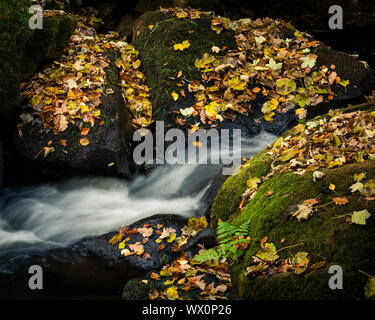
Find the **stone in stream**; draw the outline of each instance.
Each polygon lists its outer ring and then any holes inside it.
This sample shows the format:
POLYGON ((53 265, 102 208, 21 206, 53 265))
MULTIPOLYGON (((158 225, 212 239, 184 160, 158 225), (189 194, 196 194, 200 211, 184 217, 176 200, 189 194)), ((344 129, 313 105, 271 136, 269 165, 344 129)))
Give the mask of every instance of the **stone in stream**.
MULTIPOLYGON (((113 297, 120 297, 124 283, 132 279, 146 275, 149 271, 160 269, 163 265, 167 264, 180 255, 180 253, 171 251, 172 244, 164 240, 165 248, 158 252, 159 243, 154 241, 160 236, 155 233, 158 224, 164 225, 161 229, 170 227, 176 230, 177 238, 181 233, 181 228, 186 225, 188 219, 179 215, 169 214, 159 214, 138 221, 131 225, 129 230, 142 227, 147 223, 155 230, 144 247, 145 252, 149 254, 150 258, 141 255, 123 256, 117 244, 113 245, 108 242, 117 232, 112 232, 98 236, 90 236, 76 242, 64 248, 57 248, 24 257, 13 259, 7 268, 13 272, 1 275, 7 285, 6 297, 45 298, 63 298, 84 297, 88 295, 95 295, 99 296, 108 294, 113 297), (43 268, 44 284, 44 290, 30 291, 26 286, 29 277, 28 270, 31 265, 39 265, 43 268)), ((208 245, 215 242, 213 231, 196 236, 198 240, 192 238, 193 244, 188 246, 186 250, 192 254, 197 253, 194 244, 198 241, 205 241, 208 245)), ((138 233, 124 236, 132 239, 126 243, 142 243, 143 237, 138 233)))

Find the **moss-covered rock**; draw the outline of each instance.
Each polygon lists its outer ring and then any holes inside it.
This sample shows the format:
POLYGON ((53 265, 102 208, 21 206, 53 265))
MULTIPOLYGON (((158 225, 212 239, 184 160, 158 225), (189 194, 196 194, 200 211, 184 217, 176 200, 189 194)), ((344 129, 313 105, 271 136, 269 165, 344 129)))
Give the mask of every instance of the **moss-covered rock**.
MULTIPOLYGON (((201 14, 199 19, 180 19, 169 10, 158 12, 149 12, 139 18, 135 23, 133 33, 135 47, 140 51, 141 69, 146 78, 146 83, 150 89, 150 95, 153 108, 154 120, 166 121, 166 125, 177 127, 176 120, 179 110, 195 105, 196 101, 193 93, 189 92, 188 85, 192 80, 202 81, 202 75, 195 65, 195 61, 206 53, 213 54, 211 49, 214 45, 220 48, 224 46, 231 50, 239 49, 235 39, 235 33, 230 29, 225 29, 219 34, 212 30, 211 21, 213 17, 208 14, 201 14), (182 51, 174 50, 174 44, 181 43, 185 40, 189 40, 190 48, 182 51), (172 92, 177 92, 179 96, 177 102, 171 97, 172 92), (176 78, 180 71, 182 72, 181 78, 176 78), (183 88, 185 96, 180 93, 183 88)), ((318 70, 320 66, 325 65, 329 67, 335 64, 335 70, 342 80, 349 80, 349 84, 345 87, 339 84, 332 84, 333 99, 309 108, 308 117, 326 113, 332 107, 337 107, 337 103, 361 97, 375 87, 375 71, 366 68, 363 64, 347 54, 332 50, 322 45, 316 48, 312 48, 311 52, 318 56, 316 65, 314 69, 318 70)), ((280 134, 286 131, 296 119, 295 110, 277 112, 272 123, 265 121, 261 107, 269 99, 261 94, 257 94, 255 100, 251 100, 251 110, 249 116, 237 114, 234 122, 226 118, 222 123, 218 122, 218 128, 241 128, 243 135, 252 135, 259 132, 263 129, 273 133, 280 134)), ((295 29, 282 28, 279 35, 285 39, 294 37, 295 29)), ((201 121, 199 114, 187 118, 184 127, 187 127, 201 121)), ((226 55, 227 51, 216 55, 221 58, 226 55)), ((252 84, 248 87, 259 85, 258 83, 252 84)))
POLYGON ((266 176, 272 169, 272 157, 264 150, 243 166, 240 171, 226 180, 212 205, 211 217, 215 226, 219 219, 239 225, 249 220, 249 230, 251 237, 251 244, 244 257, 232 265, 231 273, 232 281, 240 296, 245 299, 364 299, 364 287, 368 279, 360 270, 373 276, 375 269, 375 203, 357 192, 352 193, 349 187, 354 183, 353 176, 357 173, 366 172, 366 181, 375 179, 375 161, 369 160, 359 163, 346 164, 335 168, 319 168, 325 174, 323 178, 314 182, 311 171, 300 176, 294 173, 277 173, 267 180, 261 183, 255 197, 246 203, 241 213, 240 207, 242 194, 248 189, 246 183, 249 178, 266 176), (279 273, 272 275, 261 275, 251 278, 244 275, 245 268, 254 264, 252 258, 260 249, 260 240, 267 236, 277 249, 292 246, 287 250, 281 250, 278 254, 282 259, 290 257, 300 251, 307 252, 311 264, 322 261, 326 263, 324 268, 299 275, 293 272, 279 273), (299 221, 290 215, 305 199, 320 199, 322 206, 307 220, 299 221), (329 277, 328 268, 333 265, 340 265, 343 270, 343 290, 331 290, 328 285, 329 277), (365 209, 372 214, 365 225, 350 224, 345 218, 337 217, 365 209), (333 204, 332 197, 346 197, 349 201, 345 206, 333 204), (336 187, 334 192, 327 187, 333 183, 336 187))
POLYGON ((236 45, 233 32, 226 30, 219 35, 211 30, 211 17, 207 15, 202 15, 200 19, 179 19, 174 15, 157 12, 155 13, 149 13, 141 17, 140 16, 141 24, 136 22, 138 35, 134 41, 134 45, 140 52, 141 68, 146 78, 146 82, 150 90, 150 96, 153 107, 153 112, 155 120, 163 120, 170 124, 175 125, 172 110, 177 110, 194 105, 195 101, 194 95, 188 92, 187 86, 189 81, 201 79, 201 74, 194 64, 196 59, 201 57, 205 52, 210 52, 213 45, 220 47, 226 46, 230 49, 234 49, 236 45), (180 51, 176 51, 172 48, 174 44, 180 43, 187 39, 191 45, 188 50, 180 51), (180 92, 181 88, 185 90, 186 98, 180 97, 178 103, 174 101, 171 95, 172 91, 180 92), (181 78, 186 84, 182 87, 178 87, 175 79, 180 70, 183 74, 181 78), (148 25, 154 25, 153 31, 148 29, 148 25))
POLYGON ((20 83, 30 78, 38 69, 42 64, 60 56, 76 26, 77 22, 75 17, 67 14, 44 17, 43 22, 43 29, 30 30, 29 25, 29 20, 32 16, 29 12, 30 4, 30 0, 10 1, 1 0, 0 3, 0 75, 0 114, 8 114, 14 112, 20 102, 19 93, 19 87, 20 83))

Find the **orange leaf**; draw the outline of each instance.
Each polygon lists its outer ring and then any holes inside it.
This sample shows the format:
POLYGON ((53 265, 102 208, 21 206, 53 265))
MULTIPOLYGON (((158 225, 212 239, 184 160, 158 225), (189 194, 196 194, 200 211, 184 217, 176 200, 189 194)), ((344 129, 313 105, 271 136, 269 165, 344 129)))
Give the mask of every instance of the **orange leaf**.
POLYGON ((84 136, 85 136, 89 133, 90 129, 91 128, 82 128, 81 131, 81 135, 84 136))
POLYGON ((340 205, 345 205, 349 202, 347 198, 343 197, 342 198, 338 197, 334 197, 336 198, 333 198, 333 202, 334 200, 335 204, 340 205))
POLYGON ((150 276, 152 280, 153 279, 156 280, 160 280, 160 276, 156 273, 152 272, 150 276))
POLYGON ((165 244, 161 244, 158 248, 157 250, 160 251, 164 249, 165 248, 165 244))

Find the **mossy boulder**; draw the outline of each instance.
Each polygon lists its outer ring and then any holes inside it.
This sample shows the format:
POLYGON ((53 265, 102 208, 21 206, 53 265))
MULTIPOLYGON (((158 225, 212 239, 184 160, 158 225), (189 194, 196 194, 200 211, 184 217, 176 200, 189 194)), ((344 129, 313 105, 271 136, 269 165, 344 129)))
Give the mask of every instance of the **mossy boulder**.
POLYGON ((201 74, 194 64, 196 59, 201 57, 205 52, 210 52, 213 45, 220 47, 226 46, 230 49, 234 49, 236 45, 233 32, 225 30, 219 35, 210 29, 212 16, 206 15, 202 15, 200 19, 191 20, 189 19, 179 19, 174 15, 168 13, 156 12, 150 13, 144 15, 139 18, 140 23, 136 22, 137 31, 135 39, 133 43, 136 49, 140 51, 141 67, 142 71, 145 75, 147 84, 150 89, 150 97, 153 107, 153 113, 155 120, 165 120, 167 124, 175 126, 174 117, 171 110, 178 110, 181 108, 189 107, 194 104, 195 99, 193 94, 189 93, 187 86, 189 81, 201 79, 201 74), (188 50, 180 51, 175 51, 172 46, 187 39, 191 45, 188 50), (181 88, 185 90, 186 98, 180 97, 178 103, 174 101, 171 95, 172 91, 180 92, 181 88), (177 87, 175 79, 180 70, 182 73, 182 78, 187 84, 183 87, 177 87), (154 25, 154 29, 150 32, 148 25, 154 25))
POLYGON ((224 183, 212 206, 211 217, 215 227, 220 220, 228 221, 237 225, 249 221, 249 230, 252 243, 243 258, 234 263, 231 270, 232 282, 241 297, 245 299, 364 299, 364 287, 369 278, 360 271, 371 275, 375 274, 375 201, 369 201, 357 192, 352 193, 349 187, 354 184, 353 175, 366 171, 366 181, 375 179, 375 161, 369 160, 359 163, 346 164, 336 168, 322 168, 318 169, 326 175, 314 183, 311 171, 300 176, 294 173, 276 174, 260 184, 256 195, 244 205, 243 211, 239 209, 243 193, 248 188, 246 183, 249 178, 266 176, 271 170, 273 161, 265 149, 252 159, 224 183), (311 264, 324 261, 326 267, 298 275, 294 271, 290 272, 246 277, 244 273, 246 267, 254 264, 252 257, 260 250, 260 240, 268 236, 268 242, 274 243, 277 249, 290 246, 288 250, 281 250, 278 254, 283 260, 300 251, 307 252, 311 264), (323 205, 307 220, 299 221, 290 215, 305 199, 319 199, 323 205), (328 273, 328 268, 333 265, 341 266, 343 271, 343 290, 331 290, 328 285, 329 278, 333 275, 328 273), (366 221, 366 225, 350 224, 345 217, 337 218, 366 208, 372 215, 366 221), (332 197, 346 197, 349 202, 341 207, 332 202, 332 197), (336 186, 334 192, 328 189, 331 183, 336 186))
POLYGON ((68 41, 76 27, 77 22, 74 16, 66 14, 57 14, 43 18, 43 29, 37 29, 33 30, 29 28, 29 20, 32 16, 29 12, 30 4, 29 0, 12 1, 0 0, 0 42, 1 46, 0 53, 0 114, 7 114, 14 113, 17 107, 20 103, 19 90, 20 83, 27 80, 39 69, 41 65, 58 57, 61 55, 68 41))
MULTIPOLYGON (((141 69, 146 78, 146 83, 150 89, 150 96, 153 107, 153 115, 155 120, 164 121, 166 126, 177 127, 176 121, 178 110, 193 106, 196 102, 194 94, 188 91, 188 84, 194 80, 202 81, 202 75, 195 65, 196 59, 202 57, 204 53, 213 54, 211 49, 214 45, 220 48, 224 46, 233 51, 238 48, 235 38, 235 33, 230 29, 224 29, 219 35, 211 29, 212 15, 201 14, 199 19, 180 19, 171 13, 163 12, 149 12, 142 16, 135 23, 133 35, 134 39, 133 44, 140 51, 141 69), (182 51, 174 50, 174 44, 181 43, 185 40, 189 40, 190 48, 182 51), (185 96, 180 94, 176 102, 171 96, 172 92, 180 93, 183 88, 185 96), (181 78, 177 78, 179 71, 183 71, 181 78), (184 85, 178 85, 183 79, 184 85)), ((311 50, 318 55, 316 66, 316 71, 322 65, 335 65, 335 70, 342 80, 349 80, 349 84, 345 88, 338 84, 332 85, 333 99, 309 108, 308 117, 326 113, 332 107, 337 107, 337 102, 348 101, 358 98, 375 87, 375 71, 366 68, 363 64, 347 54, 336 51, 322 45, 311 50)), ((237 114, 234 121, 226 119, 222 122, 218 122, 218 128, 241 128, 243 135, 254 135, 263 129, 276 134, 281 134, 296 122, 295 110, 292 109, 284 113, 276 113, 273 123, 265 121, 261 109, 267 98, 260 94, 251 103, 251 113, 247 116, 237 114)), ((279 33, 284 39, 294 37, 295 30, 286 28, 279 33)), ((199 115, 186 118, 184 127, 188 127, 200 121, 199 115)))
MULTIPOLYGON (((65 131, 55 133, 51 130, 47 132, 40 121, 29 122, 23 126, 21 136, 19 130, 15 130, 14 139, 15 145, 20 155, 28 164, 31 171, 36 171, 44 177, 59 177, 76 174, 89 174, 119 176, 130 177, 133 170, 133 164, 131 156, 131 145, 133 130, 120 85, 121 80, 118 70, 115 65, 116 53, 108 50, 106 54, 110 62, 109 67, 105 68, 106 78, 105 89, 113 90, 113 94, 101 95, 100 114, 100 120, 95 121, 95 125, 90 130, 86 137, 89 141, 88 145, 80 144, 81 130, 70 123, 65 131), (54 148, 54 151, 45 156, 44 147, 54 148), (61 144, 61 140, 66 141, 65 145, 61 144), (103 126, 98 123, 104 121, 103 126)), ((22 113, 32 113, 33 109, 22 109, 22 113)))

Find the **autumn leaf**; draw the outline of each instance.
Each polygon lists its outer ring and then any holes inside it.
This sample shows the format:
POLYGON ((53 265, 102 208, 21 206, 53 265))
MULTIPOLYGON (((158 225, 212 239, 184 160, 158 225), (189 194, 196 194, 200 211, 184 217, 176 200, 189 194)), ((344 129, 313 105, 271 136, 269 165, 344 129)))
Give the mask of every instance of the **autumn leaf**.
POLYGON ((342 198, 338 197, 334 197, 333 200, 336 203, 334 204, 341 205, 346 205, 349 201, 348 202, 347 198, 343 197, 342 198))
POLYGON ((279 70, 281 69, 283 64, 280 62, 281 63, 276 63, 276 61, 272 58, 270 58, 269 63, 265 65, 267 67, 274 71, 279 70))
POLYGON ((358 182, 350 186, 350 189, 352 193, 356 192, 357 191, 362 192, 364 188, 364 185, 360 182, 358 182))
POLYGON ((313 211, 312 206, 310 205, 304 204, 296 206, 299 208, 296 211, 291 213, 291 215, 296 217, 298 221, 305 220, 307 220, 311 215, 313 211))
POLYGON ((313 174, 313 180, 315 183, 317 179, 321 179, 325 174, 325 173, 318 171, 314 171, 313 174))
POLYGON ((259 178, 255 177, 252 178, 247 180, 247 184, 248 188, 250 188, 256 190, 258 189, 258 184, 262 182, 261 181, 259 178))
POLYGON ((278 257, 276 254, 276 249, 274 244, 272 243, 261 243, 262 249, 255 255, 259 258, 264 261, 271 262, 277 259, 278 257))
POLYGON ((171 95, 172 95, 174 101, 177 101, 179 96, 174 90, 171 95))
POLYGON ((369 299, 375 299, 375 277, 371 277, 368 281, 365 287, 365 293, 364 293, 366 298, 369 299))
POLYGON ((160 280, 160 276, 154 272, 152 272, 150 276, 151 279, 156 280, 160 280))
POLYGON ((151 288, 153 289, 150 289, 149 295, 149 299, 152 300, 154 300, 158 298, 159 296, 159 291, 155 288, 151 288))
POLYGON ((175 51, 179 50, 181 51, 185 50, 185 49, 190 47, 190 42, 187 40, 185 40, 181 43, 179 43, 174 45, 174 49, 175 51))
POLYGON ((142 255, 144 253, 144 249, 143 245, 140 244, 140 242, 136 242, 135 244, 130 244, 128 245, 130 249, 131 250, 137 255, 142 255))
POLYGON ((80 143, 82 146, 86 146, 90 144, 90 142, 88 138, 82 138, 80 139, 80 143))
POLYGON ((308 67, 313 68, 315 66, 316 60, 315 58, 310 55, 303 57, 300 58, 301 62, 302 60, 301 68, 304 69, 308 67))
POLYGON ((329 189, 333 191, 335 191, 336 186, 335 185, 331 183, 329 186, 329 189))
POLYGON ((164 292, 168 300, 175 300, 179 298, 178 294, 177 287, 173 286, 168 288, 164 292))
POLYGON ((366 221, 371 215, 367 209, 365 209, 361 211, 354 211, 352 214, 352 223, 358 224, 361 225, 366 225, 366 221))
POLYGON ((90 128, 82 128, 81 131, 81 135, 84 136, 88 135, 88 134, 90 130, 90 128))

